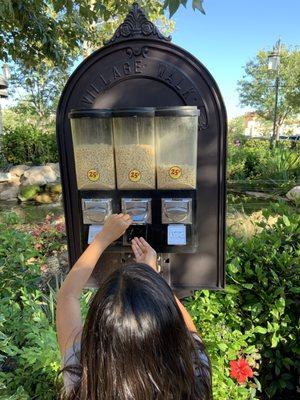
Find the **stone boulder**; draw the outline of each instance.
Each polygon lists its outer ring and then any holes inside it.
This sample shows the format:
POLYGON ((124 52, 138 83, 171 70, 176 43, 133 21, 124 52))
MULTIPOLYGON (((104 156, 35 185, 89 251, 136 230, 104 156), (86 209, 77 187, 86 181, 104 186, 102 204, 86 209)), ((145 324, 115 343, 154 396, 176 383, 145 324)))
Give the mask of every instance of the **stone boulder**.
POLYGON ((288 192, 287 191, 286 197, 290 200, 296 201, 300 201, 300 186, 296 186, 293 188, 288 192))
POLYGON ((60 172, 59 163, 48 163, 44 165, 46 166, 50 166, 55 172, 57 176, 57 178, 60 178, 60 172))
POLYGON ((30 185, 38 185, 40 186, 55 182, 58 180, 59 176, 56 170, 53 166, 49 165, 44 165, 46 166, 38 166, 32 167, 24 172, 24 173, 21 177, 21 182, 23 186, 30 185))
POLYGON ((50 194, 46 193, 40 193, 42 194, 37 194, 34 196, 34 200, 38 203, 43 204, 50 204, 54 202, 55 200, 50 194))
POLYGON ((3 182, 5 183, 0 183, 0 200, 5 201, 15 201, 17 198, 19 190, 19 184, 14 182, 3 182))
POLYGON ((11 174, 8 172, 4 172, 0 171, 0 182, 7 182, 11 180, 11 174))
POLYGON ((9 171, 10 175, 20 177, 24 174, 24 172, 31 168, 30 167, 26 165, 17 165, 15 166, 11 167, 9 171))

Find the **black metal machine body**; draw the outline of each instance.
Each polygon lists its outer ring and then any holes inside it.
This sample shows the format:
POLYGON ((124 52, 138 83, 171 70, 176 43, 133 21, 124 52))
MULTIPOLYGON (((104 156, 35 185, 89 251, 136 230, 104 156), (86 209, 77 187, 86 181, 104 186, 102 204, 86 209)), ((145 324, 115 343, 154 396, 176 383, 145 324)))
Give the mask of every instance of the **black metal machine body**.
MULTIPOLYGON (((96 221, 101 221, 110 212, 133 212, 135 223, 121 239, 110 246, 98 264, 90 284, 95 285, 109 271, 131 260, 130 241, 133 236, 144 236, 158 252, 161 272, 180 297, 185 297, 198 288, 220 289, 224 287, 225 194, 226 140, 227 121, 225 108, 217 85, 210 73, 194 56, 172 43, 158 31, 157 27, 150 22, 138 6, 134 6, 108 43, 83 61, 68 80, 60 101, 57 118, 57 130, 70 263, 74 264, 88 244, 93 216, 89 210, 96 211, 96 221), (159 176, 155 178, 153 187, 140 189, 120 187, 119 180, 115 187, 102 189, 79 188, 75 165, 74 144, 71 125, 72 118, 88 117, 103 118, 108 115, 100 115, 106 108, 113 118, 122 118, 122 109, 137 109, 137 114, 142 107, 158 116, 163 114, 164 107, 171 108, 193 106, 197 111, 197 139, 194 146, 196 159, 195 176, 195 186, 178 189, 159 186, 159 176)), ((176 179, 183 171, 175 165, 167 171, 176 179)), ((91 180, 100 178, 98 172, 90 168, 89 173, 91 180)), ((140 172, 132 168, 132 181, 140 179, 140 172)), ((179 148, 181 132, 173 132, 172 142, 178 140, 179 148)), ((116 122, 113 129, 119 129, 116 122)))

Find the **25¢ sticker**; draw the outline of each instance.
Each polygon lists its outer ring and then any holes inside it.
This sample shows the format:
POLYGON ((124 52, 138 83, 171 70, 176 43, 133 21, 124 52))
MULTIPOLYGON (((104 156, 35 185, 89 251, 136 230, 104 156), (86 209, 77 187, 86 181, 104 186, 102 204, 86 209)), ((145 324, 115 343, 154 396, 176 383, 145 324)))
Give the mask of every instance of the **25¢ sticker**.
POLYGON ((177 166, 174 166, 170 168, 169 172, 169 176, 173 179, 178 179, 182 176, 182 172, 181 168, 177 166))
POLYGON ((137 182, 140 181, 141 177, 141 172, 138 170, 131 170, 129 173, 129 180, 133 182, 137 182))
POLYGON ((95 182, 99 180, 100 178, 100 173, 98 171, 94 169, 90 169, 87 173, 87 176, 90 181, 95 182))

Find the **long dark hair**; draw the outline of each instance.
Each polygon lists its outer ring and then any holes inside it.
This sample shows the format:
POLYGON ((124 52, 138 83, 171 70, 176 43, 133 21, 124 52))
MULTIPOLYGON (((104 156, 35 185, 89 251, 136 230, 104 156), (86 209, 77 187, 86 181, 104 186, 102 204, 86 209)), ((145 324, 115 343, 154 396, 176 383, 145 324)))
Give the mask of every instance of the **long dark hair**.
POLYGON ((69 366, 62 371, 77 374, 77 382, 72 391, 64 395, 63 399, 72 400, 211 400, 211 387, 210 368, 207 358, 202 359, 196 354, 200 350, 204 355, 204 349, 199 340, 198 346, 186 326, 171 289, 164 279, 151 268, 143 264, 132 264, 116 270, 101 284, 91 303, 82 333, 80 364, 77 368, 69 366))

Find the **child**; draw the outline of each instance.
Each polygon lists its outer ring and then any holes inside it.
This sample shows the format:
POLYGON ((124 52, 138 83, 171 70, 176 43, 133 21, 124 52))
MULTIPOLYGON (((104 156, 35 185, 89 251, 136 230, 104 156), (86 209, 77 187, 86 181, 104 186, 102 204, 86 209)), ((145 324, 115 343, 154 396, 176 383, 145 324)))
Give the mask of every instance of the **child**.
POLYGON ((133 238, 132 247, 136 263, 122 267, 110 274, 100 286, 92 301, 83 327, 79 301, 81 293, 99 258, 106 248, 123 234, 132 222, 130 215, 114 214, 107 218, 103 229, 80 257, 68 274, 59 291, 57 299, 57 329, 58 341, 62 357, 65 388, 62 398, 70 400, 211 400, 211 383, 210 364, 205 352, 203 344, 197 333, 195 325, 185 308, 175 296, 166 281, 156 272, 157 264, 156 251, 142 238, 133 238))

